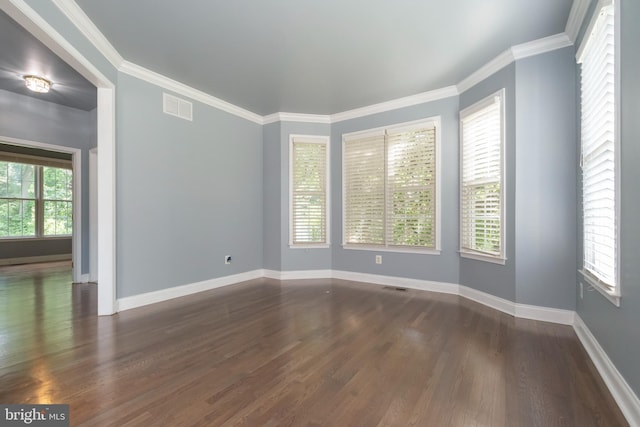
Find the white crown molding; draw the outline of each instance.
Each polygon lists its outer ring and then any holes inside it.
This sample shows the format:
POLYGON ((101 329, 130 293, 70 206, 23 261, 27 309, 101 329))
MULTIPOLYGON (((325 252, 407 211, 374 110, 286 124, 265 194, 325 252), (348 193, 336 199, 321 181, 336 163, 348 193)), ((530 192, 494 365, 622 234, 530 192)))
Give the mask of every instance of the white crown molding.
POLYGON ((306 114, 296 113, 278 112, 263 117, 263 124, 268 124, 278 122, 298 122, 311 123, 330 124, 331 120, 329 115, 324 115, 306 114))
POLYGON ((572 45, 573 43, 565 33, 558 34, 535 40, 525 43, 513 46, 503 52, 457 84, 458 92, 462 93, 489 77, 516 60, 545 53, 572 45))
POLYGON ((515 60, 511 48, 509 48, 464 79, 457 84, 458 93, 462 93, 489 77, 510 64, 515 60))
MULTIPOLYGON (((140 66, 124 60, 121 56, 74 0, 53 0, 54 3, 95 47, 120 71, 211 106, 262 125, 281 121, 329 124, 390 111, 456 96, 472 87, 516 60, 568 46, 574 42, 571 36, 563 33, 511 47, 454 86, 450 86, 359 108, 328 115, 318 115, 280 112, 262 116, 215 97, 140 66)), ((573 20, 577 21, 582 10, 587 0, 575 0, 567 27, 573 20)))
POLYGON ((334 123, 352 119, 390 111, 451 97, 459 95, 458 89, 454 85, 442 88, 392 100, 355 109, 333 114, 330 117, 330 122, 334 123))
POLYGON ((233 285, 246 281, 264 277, 264 271, 260 269, 242 273, 236 274, 189 284, 178 286, 147 293, 121 298, 117 300, 116 311, 123 311, 152 304, 173 299, 225 286, 233 285))
POLYGON ((511 49, 514 59, 517 60, 529 57, 546 53, 555 50, 571 46, 573 45, 573 43, 567 34, 563 33, 558 34, 539 39, 523 44, 513 46, 511 49))
POLYGON ((60 10, 78 29, 101 53, 116 69, 119 69, 124 60, 114 47, 74 0, 51 0, 60 10))
POLYGON ((594 364, 628 422, 630 426, 640 426, 640 401, 632 389, 620 373, 579 315, 576 313, 573 327, 578 337, 594 364))
POLYGON ((574 0, 572 5, 567 23, 565 28, 565 32, 571 41, 575 44, 579 32, 587 13, 590 4, 590 0, 574 0))
POLYGON ((263 117, 259 115, 227 102, 196 89, 140 66, 123 60, 120 70, 121 72, 174 92, 188 97, 192 99, 226 112, 246 119, 261 125, 263 124, 263 117))

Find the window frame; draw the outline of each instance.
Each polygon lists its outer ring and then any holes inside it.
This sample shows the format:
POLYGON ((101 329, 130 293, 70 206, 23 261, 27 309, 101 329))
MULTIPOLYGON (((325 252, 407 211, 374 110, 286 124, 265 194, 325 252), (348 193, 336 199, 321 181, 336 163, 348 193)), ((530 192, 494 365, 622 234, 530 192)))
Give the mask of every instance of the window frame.
POLYGON ((289 247, 292 249, 318 249, 329 248, 331 245, 331 234, 330 219, 331 207, 330 203, 331 199, 330 174, 331 176, 330 161, 330 136, 322 135, 289 134, 289 247), (311 243, 295 243, 294 240, 293 200, 294 192, 293 178, 294 170, 294 153, 293 146, 295 141, 306 143, 324 144, 326 149, 325 154, 325 174, 326 178, 325 187, 325 242, 311 243))
MULTIPOLYGON (((580 141, 580 182, 582 183, 580 191, 581 197, 581 217, 582 225, 581 230, 582 242, 581 265, 578 272, 589 287, 596 290, 616 307, 620 307, 621 295, 621 255, 620 246, 621 232, 620 228, 621 192, 621 175, 620 171, 621 165, 620 155, 621 151, 620 130, 620 10, 620 1, 614 0, 599 0, 597 3, 576 54, 576 61, 579 66, 580 74, 580 84, 579 89, 582 93, 582 69, 581 65, 585 51, 591 39, 591 35, 603 9, 612 5, 614 14, 614 134, 614 186, 615 256, 615 283, 609 286, 602 281, 594 274, 585 268, 584 260, 585 256, 584 227, 584 202, 583 197, 584 187, 582 169, 583 154, 582 125, 582 117, 578 120, 581 133, 580 141)), ((582 96, 580 96, 579 110, 582 111, 583 101, 582 96)))
MULTIPOLYGON (((0 236, 0 242, 50 240, 73 238, 73 224, 75 221, 74 202, 76 179, 73 170, 73 163, 69 160, 36 156, 26 154, 7 152, 0 152, 0 161, 4 162, 33 165, 34 167, 34 176, 35 198, 27 200, 34 200, 35 206, 35 234, 23 236, 0 236), (64 201, 72 204, 72 234, 66 234, 48 235, 44 234, 44 205, 45 201, 43 192, 44 182, 44 176, 43 171, 44 167, 49 167, 65 169, 72 171, 71 184, 71 201, 64 201)), ((4 199, 15 199, 13 198, 1 198, 4 199)))
POLYGON ((460 151, 459 162, 460 185, 459 192, 459 253, 461 257, 481 261, 503 265, 505 265, 507 260, 506 251, 506 147, 506 110, 505 105, 506 93, 506 89, 502 88, 467 107, 460 111, 459 116, 459 147, 460 151), (471 116, 481 111, 494 104, 496 98, 500 99, 500 218, 500 253, 495 255, 475 249, 464 247, 463 242, 463 194, 464 184, 463 180, 464 172, 464 143, 463 122, 466 117, 471 116))
POLYGON ((441 116, 433 116, 427 118, 348 133, 342 135, 342 160, 341 168, 342 190, 342 241, 341 246, 346 250, 355 250, 385 252, 406 253, 433 255, 441 255, 441 186, 442 182, 441 163, 442 131, 441 116), (434 247, 402 246, 390 246, 387 234, 387 213, 389 208, 387 191, 388 187, 387 179, 388 175, 387 142, 386 143, 388 133, 416 130, 432 124, 435 129, 435 157, 434 161, 435 171, 435 232, 434 247), (347 193, 345 179, 346 164, 345 159, 345 147, 348 140, 381 134, 383 132, 385 141, 384 150, 384 216, 384 227, 385 243, 380 245, 346 243, 347 232, 346 225, 347 193))

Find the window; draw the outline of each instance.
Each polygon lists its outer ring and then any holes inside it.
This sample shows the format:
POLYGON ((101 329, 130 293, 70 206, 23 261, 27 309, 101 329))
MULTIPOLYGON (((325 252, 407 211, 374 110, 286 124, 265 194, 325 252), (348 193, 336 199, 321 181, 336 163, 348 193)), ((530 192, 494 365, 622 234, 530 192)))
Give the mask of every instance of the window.
POLYGON ((68 236, 72 234, 72 174, 70 162, 51 160, 40 160, 34 157, 7 153, 0 153, 0 238, 15 238, 68 236))
POLYGON ((328 169, 329 147, 329 138, 320 136, 308 136, 290 135, 290 215, 291 221, 290 244, 295 247, 324 246, 329 246, 328 219, 328 199, 329 177, 328 169))
MULTIPOLYGON (((583 218, 583 273, 587 281, 606 294, 615 297, 619 296, 617 257, 618 238, 617 233, 617 151, 616 147, 617 125, 616 113, 617 109, 615 51, 615 19, 614 4, 610 1, 600 1, 577 56, 581 67, 581 151, 583 218)), ((619 304, 618 300, 614 298, 612 302, 619 304)))
POLYGON ((460 217, 460 256, 505 264, 504 225, 504 90, 500 91, 461 111, 460 118, 461 162, 460 217))
POLYGON ((346 248, 399 250, 404 251, 416 250, 425 252, 440 253, 439 220, 439 118, 386 128, 343 135, 343 243, 346 248))

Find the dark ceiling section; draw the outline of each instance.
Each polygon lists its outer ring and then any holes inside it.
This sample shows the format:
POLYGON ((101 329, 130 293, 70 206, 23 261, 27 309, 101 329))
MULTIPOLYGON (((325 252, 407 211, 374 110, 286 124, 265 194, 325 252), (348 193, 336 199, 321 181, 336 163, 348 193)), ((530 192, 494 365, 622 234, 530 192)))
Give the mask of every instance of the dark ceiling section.
POLYGON ((87 111, 95 109, 97 104, 97 92, 95 87, 16 22, 0 10, 0 38, 1 42, 0 55, 0 89, 58 104, 87 111), (41 94, 33 92, 26 88, 22 77, 27 74, 34 74, 46 77, 51 80, 53 84, 49 93, 41 94))

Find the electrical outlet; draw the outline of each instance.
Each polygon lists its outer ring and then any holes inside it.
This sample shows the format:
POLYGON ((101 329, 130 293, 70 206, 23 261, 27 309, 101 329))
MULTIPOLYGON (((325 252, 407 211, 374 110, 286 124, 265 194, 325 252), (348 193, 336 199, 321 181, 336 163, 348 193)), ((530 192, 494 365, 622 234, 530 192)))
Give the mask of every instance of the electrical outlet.
POLYGON ((375 258, 375 263, 378 264, 382 264, 382 256, 380 255, 376 255, 375 258))
POLYGON ((583 299, 584 290, 583 289, 584 286, 582 282, 580 282, 580 299, 583 299))
POLYGON ((224 263, 227 264, 231 264, 232 259, 230 255, 225 255, 224 259, 224 263))

